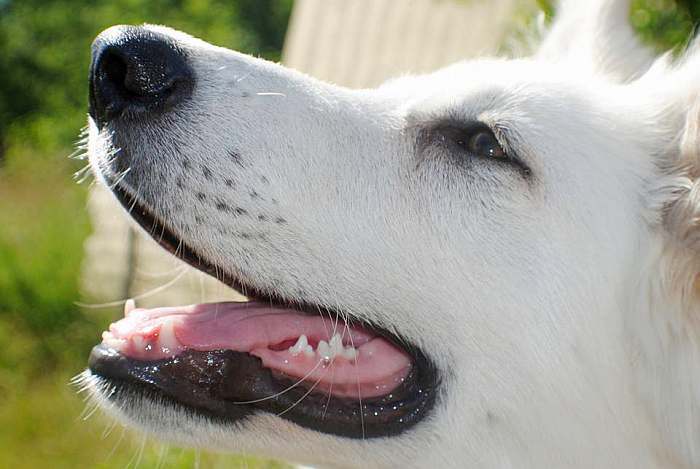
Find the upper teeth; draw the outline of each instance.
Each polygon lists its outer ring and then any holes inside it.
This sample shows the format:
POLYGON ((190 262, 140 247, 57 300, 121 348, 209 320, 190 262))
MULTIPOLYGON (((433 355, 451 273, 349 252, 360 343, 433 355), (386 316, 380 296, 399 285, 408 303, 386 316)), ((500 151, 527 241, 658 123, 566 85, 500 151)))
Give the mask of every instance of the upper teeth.
POLYGON ((357 356, 357 350, 351 346, 343 346, 341 335, 336 333, 331 338, 329 342, 323 340, 319 341, 316 352, 308 342, 308 338, 304 335, 300 336, 295 344, 289 348, 289 352, 294 356, 304 353, 308 357, 317 356, 325 362, 331 362, 335 357, 340 356, 353 361, 357 356))

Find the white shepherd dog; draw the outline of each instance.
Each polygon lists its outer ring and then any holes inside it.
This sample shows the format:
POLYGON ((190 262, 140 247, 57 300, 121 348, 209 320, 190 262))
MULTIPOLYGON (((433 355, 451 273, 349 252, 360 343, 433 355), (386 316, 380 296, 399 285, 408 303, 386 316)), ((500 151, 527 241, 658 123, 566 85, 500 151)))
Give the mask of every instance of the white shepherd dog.
POLYGON ((700 468, 700 64, 695 46, 675 64, 669 56, 656 59, 637 42, 627 22, 628 1, 569 1, 561 6, 562 12, 534 56, 517 60, 487 59, 458 63, 429 75, 403 77, 372 90, 352 90, 324 83, 279 65, 217 47, 165 27, 112 27, 95 39, 91 69, 89 157, 94 171, 141 226, 172 253, 245 293, 252 301, 147 310, 127 302, 125 318, 110 326, 83 376, 93 398, 124 423, 176 444, 270 456, 322 467, 700 468))

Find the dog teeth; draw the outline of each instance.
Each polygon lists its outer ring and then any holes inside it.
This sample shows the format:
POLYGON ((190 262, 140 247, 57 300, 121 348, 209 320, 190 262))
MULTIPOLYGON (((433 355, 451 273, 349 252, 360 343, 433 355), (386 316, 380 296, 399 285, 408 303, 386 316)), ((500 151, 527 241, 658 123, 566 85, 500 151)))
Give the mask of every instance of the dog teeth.
POLYGON ((330 348, 332 355, 336 355, 341 352, 342 352, 343 348, 342 339, 340 335, 338 334, 334 334, 331 339, 329 343, 330 348))
POLYGON ((316 352, 322 360, 326 363, 330 363, 331 359, 335 357, 331 355, 331 349, 328 343, 322 340, 318 344, 316 352))
POLYGON ((102 333, 102 343, 108 347, 115 350, 121 350, 126 342, 124 339, 120 339, 115 337, 111 332, 106 331, 102 333))
POLYGON ((349 346, 344 348, 341 354, 343 357, 350 361, 354 361, 357 357, 357 349, 351 346, 349 346))
POLYGON ((308 340, 306 336, 302 334, 297 341, 293 346, 289 348, 289 352, 294 356, 297 356, 302 353, 309 357, 314 355, 315 353, 312 347, 308 344, 308 340))
POLYGON ((344 346, 342 342, 342 338, 340 334, 334 334, 328 342, 324 340, 319 341, 315 351, 308 342, 308 338, 304 335, 301 335, 295 344, 288 349, 292 356, 297 356, 303 353, 306 357, 317 357, 326 364, 330 364, 335 358, 339 356, 349 360, 354 360, 357 356, 357 350, 351 346, 344 346))
POLYGON ((128 316, 136 307, 135 300, 130 298, 125 302, 124 307, 124 316, 128 316))
POLYGON ((158 344, 160 348, 163 353, 175 353, 179 345, 175 334, 174 325, 173 321, 167 321, 161 326, 158 337, 158 344))

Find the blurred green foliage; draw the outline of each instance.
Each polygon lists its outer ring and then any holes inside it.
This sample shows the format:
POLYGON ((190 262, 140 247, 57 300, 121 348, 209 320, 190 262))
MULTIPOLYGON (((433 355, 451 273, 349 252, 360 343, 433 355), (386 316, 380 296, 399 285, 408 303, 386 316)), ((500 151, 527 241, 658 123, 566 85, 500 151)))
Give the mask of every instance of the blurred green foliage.
MULTIPOLYGON (((5 160, 0 163, 0 344, 0 463, 2 467, 25 468, 46 467, 133 467, 139 458, 143 467, 193 467, 200 459, 203 467, 275 467, 272 463, 245 458, 220 457, 179 450, 161 451, 157 446, 121 443, 121 428, 102 436, 104 423, 93 418, 85 422, 78 417, 84 405, 67 384, 70 377, 83 367, 88 352, 104 327, 117 312, 81 312, 73 303, 80 298, 78 283, 83 242, 90 229, 85 207, 86 187, 74 184, 69 176, 81 166, 65 158, 86 120, 87 98, 86 79, 92 38, 106 27, 122 23, 139 24, 144 22, 166 24, 217 44, 278 60, 293 0, 0 0, 0 154, 5 160)), ((700 15, 700 0, 633 0, 630 19, 644 41, 663 51, 684 45, 700 15)), ((551 0, 536 0, 550 18, 554 11, 551 0)))
MULTIPOLYGON (((643 41, 654 48, 659 52, 682 49, 693 34, 694 28, 700 19, 700 0, 631 0, 630 22, 643 41)), ((537 6, 544 14, 547 21, 551 21, 555 13, 555 0, 536 0, 537 6)))
POLYGON ((681 50, 687 43, 693 31, 694 26, 700 18, 700 0, 633 0, 630 18, 632 24, 644 42, 655 47, 658 51, 675 50, 681 50))
POLYGON ((69 145, 85 122, 87 90, 85 84, 90 57, 89 44, 100 31, 114 24, 133 24, 150 23, 165 24, 197 36, 205 36, 208 41, 275 60, 279 59, 292 0, 111 0, 107 1, 63 0, 0 0, 0 143, 6 148, 29 145, 42 154, 50 154, 69 145))

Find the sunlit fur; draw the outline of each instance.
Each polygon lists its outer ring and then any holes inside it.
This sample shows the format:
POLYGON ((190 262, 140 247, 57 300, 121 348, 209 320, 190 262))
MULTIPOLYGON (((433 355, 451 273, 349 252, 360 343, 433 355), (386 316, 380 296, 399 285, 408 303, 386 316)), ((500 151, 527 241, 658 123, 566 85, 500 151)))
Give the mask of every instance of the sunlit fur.
MULTIPOLYGON (((121 420, 161 439, 222 451, 243 451, 323 466, 392 467, 636 468, 700 467, 700 325, 697 276, 700 265, 700 100, 700 56, 693 47, 675 63, 668 57, 657 59, 636 41, 627 23, 627 1, 571 1, 561 6, 562 14, 534 57, 515 60, 487 59, 462 62, 428 75, 399 77, 374 90, 351 90, 320 82, 286 68, 210 45, 164 27, 151 27, 179 40, 189 55, 198 79, 191 102, 165 117, 116 130, 133 161, 122 182, 166 221, 181 238, 229 274, 242 277, 261 290, 324 305, 382 325, 419 346, 436 362, 442 377, 442 393, 430 417, 399 437, 361 441, 316 433, 271 415, 258 415, 240 425, 224 426, 166 403, 126 397, 109 406, 99 380, 88 381, 94 397, 121 420), (445 119, 456 122, 478 119, 503 131, 509 148, 532 168, 529 177, 487 159, 464 162, 440 146, 417 144, 422 129, 445 119), (223 203, 266 218, 233 215, 198 200, 197 192, 217 193, 223 203), (194 229, 196 215, 207 222, 194 229)), ((93 167, 108 172, 105 158, 119 158, 121 153, 91 126, 90 157, 93 167)))

